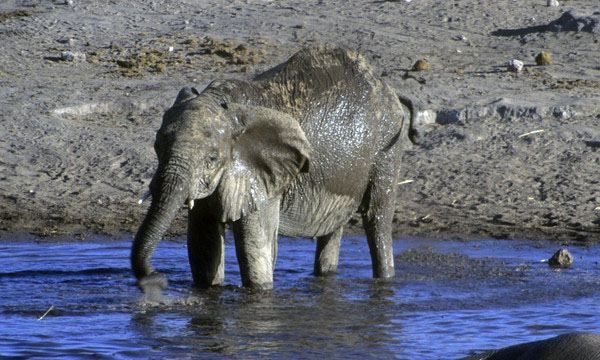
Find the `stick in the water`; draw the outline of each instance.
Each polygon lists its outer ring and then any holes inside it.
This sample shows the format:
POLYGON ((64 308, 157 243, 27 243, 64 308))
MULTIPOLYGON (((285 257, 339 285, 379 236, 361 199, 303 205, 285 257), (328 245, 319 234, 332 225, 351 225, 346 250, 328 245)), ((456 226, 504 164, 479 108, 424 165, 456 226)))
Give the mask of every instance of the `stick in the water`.
POLYGON ((50 312, 51 311, 53 310, 54 306, 55 305, 51 305, 49 309, 39 318, 38 317, 38 321, 40 321, 44 319, 50 312))

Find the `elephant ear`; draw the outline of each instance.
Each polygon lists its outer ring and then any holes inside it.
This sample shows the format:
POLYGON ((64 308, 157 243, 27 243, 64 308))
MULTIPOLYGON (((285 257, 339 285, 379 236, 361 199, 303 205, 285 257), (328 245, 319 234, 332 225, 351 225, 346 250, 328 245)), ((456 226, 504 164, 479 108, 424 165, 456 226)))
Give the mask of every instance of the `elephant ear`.
POLYGON ((296 119, 284 113, 266 108, 233 104, 228 107, 234 112, 241 129, 233 138, 232 155, 231 162, 225 170, 218 189, 224 222, 237 220, 242 216, 259 208, 268 199, 279 194, 299 173, 308 171, 310 154, 310 146, 302 129, 296 119))

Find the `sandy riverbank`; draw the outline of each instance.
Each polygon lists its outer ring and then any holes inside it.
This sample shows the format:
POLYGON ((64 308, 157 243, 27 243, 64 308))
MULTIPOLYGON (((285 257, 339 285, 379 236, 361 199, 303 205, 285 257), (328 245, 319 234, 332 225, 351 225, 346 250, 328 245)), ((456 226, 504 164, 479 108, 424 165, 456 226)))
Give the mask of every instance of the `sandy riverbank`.
MULTIPOLYGON (((4 232, 30 232, 44 235, 135 232, 147 207, 136 204, 154 172, 153 138, 165 108, 171 104, 179 89, 187 84, 201 87, 214 77, 247 78, 286 59, 304 44, 333 43, 360 50, 398 92, 413 99, 424 114, 419 123, 419 144, 405 151, 395 224, 396 235, 531 238, 593 241, 600 239, 600 29, 600 25, 579 32, 554 21, 571 8, 592 20, 600 18, 596 0, 563 1, 559 7, 546 7, 546 1, 497 1, 492 4, 462 0, 443 2, 432 0, 358 2, 349 7, 345 1, 203 1, 114 1, 107 4, 90 1, 13 1, 0 3, 0 169, 0 230, 4 232), (554 65, 535 66, 535 55, 544 49, 553 55, 554 65), (433 67, 427 72, 408 71, 419 58, 427 58, 433 67), (507 71, 506 62, 516 57, 526 64, 521 74, 507 71), (63 51, 73 52, 73 62, 60 58, 63 51)), ((184 211, 172 231, 179 234, 186 228, 184 211)), ((355 224, 348 231, 361 231, 355 224)))

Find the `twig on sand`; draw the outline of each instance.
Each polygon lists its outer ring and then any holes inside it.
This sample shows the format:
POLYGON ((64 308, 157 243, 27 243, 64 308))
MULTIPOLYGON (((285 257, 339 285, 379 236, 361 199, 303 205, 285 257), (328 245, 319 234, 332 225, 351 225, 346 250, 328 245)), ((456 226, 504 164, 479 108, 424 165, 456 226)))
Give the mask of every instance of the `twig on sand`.
POLYGON ((51 311, 53 310, 54 306, 55 305, 51 305, 49 309, 39 318, 38 317, 38 321, 40 321, 44 319, 50 312, 51 311))
POLYGON ((397 185, 401 185, 411 183, 415 181, 412 179, 406 179, 408 180, 404 180, 398 183, 397 185))
POLYGON ((520 138, 530 135, 543 132, 545 131, 543 129, 539 129, 537 130, 532 131, 522 134, 517 137, 520 138))

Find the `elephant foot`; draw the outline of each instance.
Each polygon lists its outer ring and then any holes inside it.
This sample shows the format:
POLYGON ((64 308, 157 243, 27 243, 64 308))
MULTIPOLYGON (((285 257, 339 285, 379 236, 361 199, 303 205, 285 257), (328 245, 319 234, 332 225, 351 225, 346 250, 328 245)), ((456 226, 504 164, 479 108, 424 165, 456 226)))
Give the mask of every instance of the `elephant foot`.
POLYGON ((168 285, 168 281, 166 277, 162 274, 158 272, 154 272, 144 277, 143 277, 137 281, 137 286, 146 294, 156 294, 156 293, 160 294, 168 285))
POLYGON ((385 267, 377 267, 373 269, 373 277, 377 279, 381 279, 384 280, 389 279, 393 279, 395 276, 395 271, 393 266, 389 266, 385 267))

